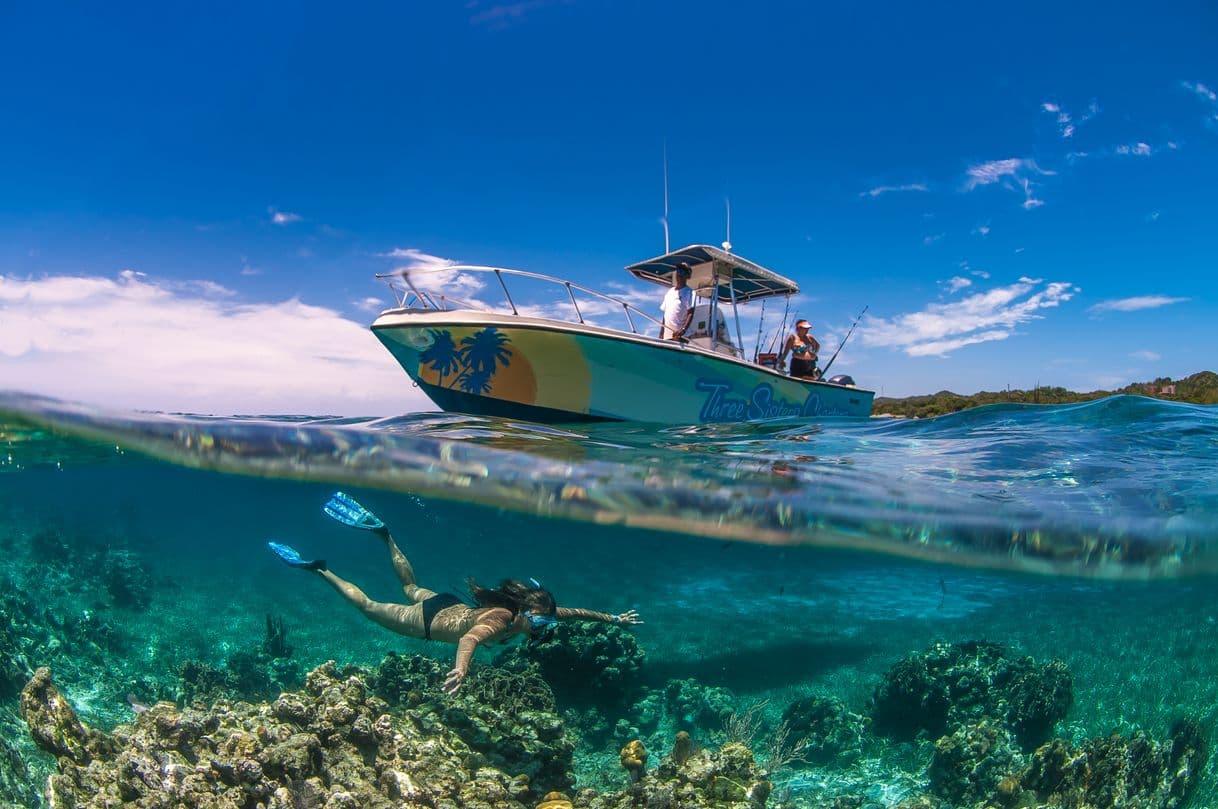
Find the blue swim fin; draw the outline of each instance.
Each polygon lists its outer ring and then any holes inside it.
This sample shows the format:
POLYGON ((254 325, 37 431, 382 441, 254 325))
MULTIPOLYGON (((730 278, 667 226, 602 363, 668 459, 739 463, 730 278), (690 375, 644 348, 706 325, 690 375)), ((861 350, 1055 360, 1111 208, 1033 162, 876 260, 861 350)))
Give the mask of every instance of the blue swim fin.
POLYGON ((356 528, 366 530, 378 531, 384 528, 384 522, 348 495, 340 491, 334 493, 329 500, 323 507, 323 511, 331 518, 345 525, 356 528))
POLYGON ((289 566, 308 570, 323 571, 327 569, 325 560, 304 560, 296 550, 285 544, 269 541, 266 545, 289 566))

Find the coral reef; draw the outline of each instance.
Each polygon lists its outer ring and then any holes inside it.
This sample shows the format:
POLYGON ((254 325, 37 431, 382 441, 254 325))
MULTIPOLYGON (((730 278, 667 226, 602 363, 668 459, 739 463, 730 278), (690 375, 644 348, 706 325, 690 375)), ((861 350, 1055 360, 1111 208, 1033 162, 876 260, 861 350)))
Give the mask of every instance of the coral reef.
MULTIPOLYGON (((932 791, 955 806, 970 806, 998 792, 1001 783, 1023 767, 1023 759, 1011 733, 1002 725, 983 720, 976 723, 959 726, 952 734, 941 737, 935 744, 935 750, 928 772, 932 791)), ((1014 788, 1008 783, 1003 786, 1003 793, 1008 793, 1014 788)))
POLYGON ((447 666, 430 658, 388 655, 368 678, 375 692, 393 704, 407 709, 423 729, 446 729, 462 739, 470 748, 482 754, 490 764, 506 772, 526 775, 535 794, 570 788, 574 783, 572 771, 575 742, 565 731, 563 719, 557 714, 553 694, 534 666, 510 670, 493 667, 474 668, 458 693, 450 697, 441 690, 447 666))
POLYGON ((792 736, 804 740, 800 756, 811 763, 826 763, 836 760, 845 762, 858 757, 862 753, 867 732, 867 721, 860 715, 849 711, 839 699, 822 696, 811 696, 791 703, 782 713, 782 722, 786 723, 792 736))
MULTIPOLYGON (((48 669, 40 668, 22 691, 22 713, 38 746, 57 758, 57 771, 47 779, 46 799, 49 809, 99 809, 124 804, 156 809, 175 807, 262 807, 269 809, 296 809, 304 806, 382 809, 400 806, 465 807, 472 809, 519 809, 539 805, 551 809, 620 809, 643 806, 659 809, 761 809, 774 788, 745 746, 732 743, 717 751, 697 750, 680 760, 670 757, 653 771, 646 771, 647 754, 640 742, 629 745, 620 758, 635 780, 627 789, 605 795, 582 789, 573 799, 556 791, 539 794, 530 775, 496 768, 486 754, 467 744, 449 723, 475 699, 455 700, 441 723, 429 707, 426 693, 411 707, 392 713, 389 703, 374 694, 356 669, 340 671, 331 661, 309 672, 304 690, 284 693, 271 703, 218 703, 209 709, 181 709, 165 701, 137 714, 134 722, 105 733, 85 726, 53 683, 48 669)), ((505 733, 528 733, 528 728, 504 721, 505 733)), ((404 668, 394 659, 389 668, 404 668)))
POLYGON ((1128 736, 1115 735, 1088 740, 1076 748, 1058 739, 1036 750, 1028 767, 1011 787, 1015 800, 1029 797, 1017 794, 1025 790, 1038 803, 1054 806, 1087 807, 1138 807, 1142 809, 1174 809, 1185 806, 1196 789, 1202 771, 1208 759, 1208 749, 1203 732, 1196 721, 1184 718, 1174 724, 1168 740, 1158 743, 1139 730, 1128 736))
POLYGON ((646 762, 645 756, 640 758, 641 746, 631 751, 623 750, 622 763, 637 778, 626 791, 610 795, 578 794, 574 806, 592 809, 633 809, 638 806, 653 809, 757 809, 765 806, 773 787, 747 747, 730 742, 717 751, 700 750, 679 764, 669 756, 653 771, 643 772, 638 762, 646 762))
POLYGON ((935 739, 967 723, 989 717, 1002 721, 1026 751, 1046 739, 1057 721, 1064 717, 1073 700, 1072 676, 1060 660, 1041 665, 1029 657, 1011 658, 1003 645, 981 641, 969 641, 955 644, 937 643, 924 651, 907 656, 889 670, 872 697, 871 713, 876 731, 901 739, 912 739, 922 732, 935 739))
POLYGON ((554 641, 532 648, 518 646, 503 650, 496 659, 496 666, 514 668, 531 663, 536 665, 562 705, 593 706, 612 709, 627 705, 637 697, 642 686, 641 675, 645 660, 645 653, 631 632, 614 625, 601 623, 562 623, 556 628, 554 641))
POLYGON ((49 778, 46 795, 49 809, 91 809, 127 803, 147 807, 239 807, 260 805, 288 809, 303 806, 385 809, 402 805, 459 806, 475 809, 525 809, 528 782, 483 765, 483 759, 443 727, 424 730, 408 718, 393 718, 385 702, 370 694, 364 682, 329 663, 310 672, 304 691, 284 694, 271 704, 220 703, 208 711, 182 710, 163 702, 137 715, 134 725, 120 725, 110 735, 84 727, 42 669, 23 693, 23 711, 41 748, 58 755, 58 772, 49 778))

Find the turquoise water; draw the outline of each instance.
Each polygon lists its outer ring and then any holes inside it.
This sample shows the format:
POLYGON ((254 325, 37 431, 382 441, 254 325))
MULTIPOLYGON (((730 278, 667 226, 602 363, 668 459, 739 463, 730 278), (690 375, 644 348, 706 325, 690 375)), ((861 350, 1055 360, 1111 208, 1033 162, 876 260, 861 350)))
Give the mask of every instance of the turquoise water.
MULTIPOLYGON (((604 791, 626 787, 617 751, 634 736, 666 751, 677 721, 642 722, 639 706, 677 679, 725 689, 735 710, 758 706, 757 756, 788 704, 811 695, 831 696, 870 723, 875 691, 897 662, 941 642, 991 641, 1040 664, 1061 659, 1072 677, 1073 699, 1046 735, 1075 744, 1114 732, 1165 739, 1175 719, 1192 716, 1211 738, 1218 686, 1218 410, 1129 397, 1056 407, 994 406, 931 420, 827 421, 681 427, 619 424, 559 428, 453 415, 421 414, 392 419, 212 418, 97 412, 51 400, 0 396, 0 550, 4 551, 5 670, 0 678, 0 725, 9 755, 0 758, 0 795, 18 805, 32 805, 55 762, 34 748, 17 714, 17 693, 33 668, 45 664, 84 722, 105 730, 134 719, 130 701, 184 700, 182 666, 193 661, 222 671, 239 653, 261 648, 269 615, 281 621, 293 650, 251 693, 228 696, 258 701, 302 684, 304 672, 325 661, 374 667, 390 652, 451 660, 452 648, 393 635, 363 619, 323 583, 279 563, 264 547, 268 538, 288 542, 383 601, 401 600, 383 544, 327 520, 319 506, 340 485, 388 522, 425 587, 460 592, 465 578, 536 577, 562 604, 615 612, 637 608, 647 623, 630 631, 645 655, 620 701, 552 683, 575 749, 575 784, 604 791)), ((896 739, 868 727, 862 752, 769 773, 778 790, 768 804, 890 806, 934 791, 928 769, 939 730, 896 739)), ((698 719, 690 731, 704 747, 722 743, 721 721, 698 719)), ((1214 764, 1208 763, 1191 805, 1210 806, 1214 764)), ((492 667, 501 649, 480 650, 478 663, 492 667)), ((974 805, 939 791, 939 805, 974 805)))

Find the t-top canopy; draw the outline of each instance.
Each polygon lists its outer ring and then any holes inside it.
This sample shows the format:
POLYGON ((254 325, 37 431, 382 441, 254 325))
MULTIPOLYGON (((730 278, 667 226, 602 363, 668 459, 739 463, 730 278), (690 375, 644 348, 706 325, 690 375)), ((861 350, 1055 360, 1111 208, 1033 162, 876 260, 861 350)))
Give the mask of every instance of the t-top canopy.
POLYGON ((720 302, 732 302, 732 287, 737 303, 774 296, 797 294, 799 289, 796 283, 765 268, 718 248, 707 245, 690 245, 679 250, 628 266, 626 270, 639 279, 670 286, 675 267, 682 262, 688 263, 693 270, 693 285, 701 291, 704 284, 708 289, 712 275, 717 280, 716 295, 720 302))

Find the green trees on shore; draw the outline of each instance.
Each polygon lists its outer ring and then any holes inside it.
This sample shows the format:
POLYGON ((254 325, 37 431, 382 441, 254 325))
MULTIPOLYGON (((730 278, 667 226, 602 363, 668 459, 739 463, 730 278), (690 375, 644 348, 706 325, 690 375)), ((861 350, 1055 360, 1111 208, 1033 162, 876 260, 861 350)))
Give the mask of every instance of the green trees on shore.
POLYGON ((1038 387, 1032 390, 982 391, 968 396, 944 390, 934 394, 902 398, 876 397, 873 413, 912 417, 927 417, 940 415, 978 406, 998 403, 1061 404, 1082 402, 1119 394, 1143 395, 1166 400, 1204 404, 1218 404, 1218 372, 1202 371, 1179 380, 1161 377, 1149 382, 1131 384, 1118 390, 1101 390, 1083 393, 1070 391, 1061 387, 1038 387))

